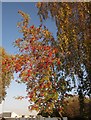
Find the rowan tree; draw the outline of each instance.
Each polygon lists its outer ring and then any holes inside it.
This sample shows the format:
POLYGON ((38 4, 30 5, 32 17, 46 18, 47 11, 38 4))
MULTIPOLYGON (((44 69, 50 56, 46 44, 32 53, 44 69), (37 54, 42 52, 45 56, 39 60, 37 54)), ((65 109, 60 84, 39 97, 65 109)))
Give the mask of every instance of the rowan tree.
POLYGON ((52 35, 46 27, 46 26, 41 25, 38 27, 33 26, 35 25, 29 26, 29 16, 22 11, 19 11, 19 14, 23 17, 23 21, 22 21, 18 23, 18 27, 20 28, 20 32, 23 33, 23 38, 18 38, 14 43, 15 46, 19 48, 20 53, 21 54, 17 55, 15 62, 15 71, 20 73, 19 74, 20 81, 24 82, 27 86, 28 97, 30 102, 30 107, 28 107, 32 110, 33 109, 40 111, 44 110, 47 112, 51 113, 55 107, 60 111, 58 112, 62 112, 61 100, 64 92, 64 95, 69 87, 68 81, 64 80, 64 78, 59 78, 61 77, 57 75, 59 71, 57 69, 61 64, 60 58, 56 57, 56 53, 58 53, 58 49, 59 48, 55 47, 55 40, 52 35))

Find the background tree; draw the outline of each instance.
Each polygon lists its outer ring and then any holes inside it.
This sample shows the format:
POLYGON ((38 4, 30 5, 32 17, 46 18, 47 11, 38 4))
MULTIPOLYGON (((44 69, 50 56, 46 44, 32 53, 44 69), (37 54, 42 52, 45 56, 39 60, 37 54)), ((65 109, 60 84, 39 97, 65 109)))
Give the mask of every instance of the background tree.
MULTIPOLYGON (((73 96, 71 96, 67 98, 67 96, 64 100, 64 102, 65 106, 63 112, 64 110, 63 115, 64 116, 65 116, 69 118, 74 118, 75 119, 79 117, 81 120, 80 116, 81 118, 79 108, 80 108, 79 99, 79 97, 75 95, 73 96)), ((49 114, 50 113, 45 113, 45 111, 43 111, 40 113, 38 114, 41 115, 44 117, 48 117, 50 115, 52 117, 60 117, 60 116, 57 110, 55 109, 54 108, 53 113, 49 114)), ((91 106, 91 103, 88 101, 91 101, 89 98, 85 97, 84 102, 85 103, 84 106, 84 111, 86 112, 84 112, 86 115, 87 117, 89 114, 89 106, 91 106)))
MULTIPOLYGON (((73 118, 80 117, 81 119, 80 113, 80 109, 79 111, 80 106, 79 101, 79 96, 75 96, 67 98, 64 100, 64 104, 66 104, 64 110, 64 115, 66 115, 68 117, 73 118), (69 108, 70 108, 70 109, 69 110, 69 108)), ((88 118, 89 114, 89 106, 91 106, 90 100, 91 101, 89 98, 85 97, 84 100, 84 112, 85 116, 87 116, 88 118)))
POLYGON ((9 87, 10 83, 13 78, 13 61, 14 63, 13 58, 14 56, 7 54, 5 50, 3 49, 5 48, 0 47, 0 102, 1 104, 2 100, 4 100, 6 93, 6 88, 9 87))
MULTIPOLYGON (((80 107, 79 100, 79 96, 74 95, 74 96, 69 97, 64 99, 64 104, 65 104, 64 108, 63 112, 64 110, 63 115, 64 116, 68 117, 68 119, 77 119, 78 118, 83 119, 81 118, 80 117, 80 113, 79 109, 80 107)), ((85 110, 84 108, 85 112, 83 112, 87 115, 85 116, 89 116, 89 105, 91 108, 91 103, 89 101, 91 100, 89 98, 85 97, 84 101, 85 105, 84 103, 85 108, 84 106, 85 110)), ((53 113, 49 114, 50 113, 45 113, 45 111, 43 111, 40 113, 38 114, 41 115, 44 117, 48 117, 50 115, 52 117, 60 117, 60 116, 57 110, 55 109, 54 108, 53 113)))
MULTIPOLYGON (((51 15, 55 22, 57 27, 57 41, 56 39, 57 44, 56 44, 59 49, 58 51, 59 51, 57 55, 60 59, 61 58, 62 65, 60 68, 61 70, 64 69, 67 76, 69 76, 72 78, 74 78, 74 74, 78 76, 78 79, 76 78, 78 81, 78 87, 77 92, 79 95, 80 108, 80 112, 81 116, 84 116, 84 96, 87 95, 90 97, 91 95, 91 55, 91 40, 90 36, 91 26, 91 20, 90 13, 91 15, 90 4, 91 4, 90 2, 86 3, 65 3, 59 2, 61 3, 56 2, 52 3, 51 2, 49 2, 44 3, 38 3, 37 6, 39 10, 38 12, 41 21, 46 20, 51 15), (63 53, 63 55, 60 55, 60 53, 63 53)), ((74 79, 73 80, 75 85, 75 79, 74 79)))

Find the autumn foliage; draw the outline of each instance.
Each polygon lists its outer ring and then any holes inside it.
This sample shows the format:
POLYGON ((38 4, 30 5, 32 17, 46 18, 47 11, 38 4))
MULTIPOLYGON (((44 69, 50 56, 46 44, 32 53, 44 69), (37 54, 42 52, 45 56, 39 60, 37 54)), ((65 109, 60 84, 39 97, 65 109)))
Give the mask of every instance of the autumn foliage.
POLYGON ((13 68, 14 60, 13 61, 14 57, 14 56, 7 54, 5 50, 3 49, 5 48, 0 47, 0 104, 2 100, 4 100, 6 93, 6 88, 9 87, 10 83, 13 78, 13 74, 14 70, 13 68))
POLYGON ((68 75, 72 77, 74 82, 74 75, 77 75, 79 79, 80 83, 79 86, 84 86, 83 91, 87 90, 86 91, 86 95, 90 95, 91 91, 91 80, 90 82, 91 76, 91 55, 91 37, 90 33, 91 29, 91 16, 90 18, 91 11, 90 7, 91 3, 89 2, 73 2, 75 3, 69 2, 47 2, 39 2, 38 4, 37 2, 38 12, 39 17, 40 15, 40 20, 42 21, 46 20, 47 21, 50 16, 51 16, 55 23, 57 28, 57 46, 59 53, 58 52, 58 57, 61 59, 62 65, 60 69, 65 69, 66 76, 68 75), (84 77, 84 68, 86 72, 89 75, 84 77), (82 79, 85 78, 84 82, 81 82, 81 78, 82 79), (83 65, 84 67, 82 70, 81 66, 83 65), (60 54, 61 53, 63 54, 60 54), (84 84, 81 84, 82 83, 84 84))
MULTIPOLYGON (((65 69, 65 72, 66 76, 70 76, 70 77, 72 80, 77 89, 76 91, 79 96, 80 108, 80 116, 83 117, 84 117, 84 98, 87 94, 91 100, 91 37, 90 33, 91 29, 91 19, 90 14, 91 16, 91 12, 90 5, 91 7, 91 2, 73 2, 75 3, 69 2, 52 2, 40 2, 37 4, 38 10, 38 14, 40 17, 40 21, 42 21, 50 19, 50 17, 53 19, 56 25, 57 29, 57 42, 56 44, 59 52, 57 56, 61 59, 62 64, 61 68, 59 68, 60 70, 65 69), (75 77, 74 77, 76 74, 76 80, 75 77), (78 86, 76 83, 77 80, 78 86), (62 53, 64 54, 59 54, 62 53)), ((91 107, 89 107, 89 112, 91 111, 91 107)))
MULTIPOLYGON (((23 18, 23 22, 19 22, 18 25, 19 29, 20 27, 20 32, 23 33, 23 38, 20 38, 16 40, 14 44, 19 48, 20 53, 21 54, 17 56, 15 60, 15 70, 16 72, 20 72, 19 76, 22 82, 23 82, 27 85, 27 89, 29 101, 33 103, 29 108, 32 109, 39 110, 37 111, 45 109, 45 111, 52 112, 52 110, 55 106, 58 100, 58 96, 59 96, 56 88, 57 84, 55 83, 55 79, 56 75, 55 66, 57 66, 61 65, 61 63, 60 59, 56 57, 56 52, 57 54, 58 50, 53 44, 55 42, 53 37, 52 35, 45 26, 41 25, 38 27, 33 26, 35 25, 30 26, 28 25, 29 19, 28 15, 21 11, 19 11, 19 13, 23 18)), ((59 105, 58 107, 60 107, 59 105)))
MULTIPOLYGON (((89 25, 89 17, 90 19, 89 12, 90 14, 89 4, 81 3, 55 3, 57 2, 49 3, 40 3, 40 1, 37 5, 38 9, 38 14, 40 17, 40 21, 46 20, 49 16, 49 12, 51 14, 50 15, 54 20, 56 24, 57 28, 57 39, 54 39, 53 35, 52 34, 48 29, 47 27, 42 24, 41 24, 37 27, 34 25, 29 26, 29 22, 30 20, 29 15, 19 10, 18 13, 22 16, 23 20, 17 24, 19 31, 23 36, 22 38, 18 38, 14 43, 15 47, 17 47, 20 53, 14 56, 8 56, 3 50, 2 71, 3 79, 10 80, 12 76, 14 71, 19 74, 19 78, 20 82, 22 82, 26 84, 27 88, 27 94, 26 99, 27 97, 30 103, 29 109, 32 110, 36 110, 40 112, 44 110, 45 112, 52 113, 55 108, 61 113, 63 112, 64 102, 64 98, 69 96, 68 92, 70 91, 76 86, 78 90, 76 93, 80 90, 79 89, 83 91, 84 95, 89 95, 90 91, 90 64, 91 66, 90 57, 91 50, 90 46, 91 44, 89 33, 90 30, 89 25), (77 79, 79 83, 77 87, 76 85, 76 81, 77 79), (88 74, 84 75, 85 71, 88 74), (82 68, 82 64, 83 66, 85 68, 82 68), (76 75, 76 80, 75 78, 76 75)), ((21 97, 17 97, 18 99, 22 99, 25 97, 19 96, 21 97)), ((77 106, 78 108, 78 103, 77 106)))

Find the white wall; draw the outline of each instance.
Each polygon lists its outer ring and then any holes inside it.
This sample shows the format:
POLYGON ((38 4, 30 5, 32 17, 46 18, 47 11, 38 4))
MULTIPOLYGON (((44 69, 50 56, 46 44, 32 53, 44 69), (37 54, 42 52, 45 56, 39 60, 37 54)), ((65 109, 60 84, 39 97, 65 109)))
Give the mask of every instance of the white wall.
POLYGON ((11 118, 15 118, 17 116, 18 117, 20 116, 15 113, 13 111, 11 114, 11 118))

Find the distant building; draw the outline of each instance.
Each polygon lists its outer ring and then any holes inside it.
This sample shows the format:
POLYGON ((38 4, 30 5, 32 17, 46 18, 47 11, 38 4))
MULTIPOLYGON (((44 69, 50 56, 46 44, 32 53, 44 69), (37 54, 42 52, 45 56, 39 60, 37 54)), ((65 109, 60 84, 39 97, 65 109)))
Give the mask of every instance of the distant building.
POLYGON ((20 116, 13 112, 4 112, 0 114, 0 117, 9 118, 15 118, 17 116, 18 117, 20 116))

